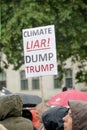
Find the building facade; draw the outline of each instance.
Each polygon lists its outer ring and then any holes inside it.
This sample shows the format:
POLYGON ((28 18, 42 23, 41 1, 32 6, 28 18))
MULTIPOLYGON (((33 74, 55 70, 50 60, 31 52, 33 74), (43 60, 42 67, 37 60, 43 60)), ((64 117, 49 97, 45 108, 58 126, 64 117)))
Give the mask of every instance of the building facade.
POLYGON ((78 69, 77 66, 77 64, 72 64, 69 58, 65 67, 66 71, 66 73, 62 81, 62 83, 59 82, 57 76, 58 78, 58 75, 48 76, 37 77, 29 78, 26 79, 25 75, 24 66, 24 64, 18 71, 14 71, 11 66, 6 70, 2 73, 0 73, 0 89, 1 91, 2 87, 5 87, 13 93, 20 93, 18 92, 30 94, 37 95, 41 97, 44 96, 45 101, 46 100, 50 98, 54 95, 60 92, 61 92, 63 87, 66 86, 70 89, 73 87, 75 87, 75 89, 82 89, 87 88, 87 85, 85 83, 81 83, 77 84, 76 82, 75 75, 78 69))

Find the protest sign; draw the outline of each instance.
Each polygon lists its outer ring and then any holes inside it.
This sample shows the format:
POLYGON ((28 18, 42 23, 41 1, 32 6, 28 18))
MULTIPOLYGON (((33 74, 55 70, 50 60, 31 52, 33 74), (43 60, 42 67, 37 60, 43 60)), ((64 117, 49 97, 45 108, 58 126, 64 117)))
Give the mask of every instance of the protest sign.
POLYGON ((23 29, 23 38, 24 52, 25 68, 26 77, 33 77, 49 75, 56 75, 57 73, 57 69, 56 52, 56 47, 55 36, 55 32, 54 25, 51 25, 47 26, 39 27, 27 29, 23 29))

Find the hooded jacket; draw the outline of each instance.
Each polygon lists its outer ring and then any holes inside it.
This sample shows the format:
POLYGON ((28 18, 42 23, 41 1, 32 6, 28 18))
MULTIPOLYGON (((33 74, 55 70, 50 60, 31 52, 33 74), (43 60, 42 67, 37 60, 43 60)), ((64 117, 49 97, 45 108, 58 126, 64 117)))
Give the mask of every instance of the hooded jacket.
POLYGON ((75 99, 75 101, 71 100, 72 101, 69 101, 70 108, 72 113, 73 125, 73 126, 72 130, 87 130, 87 102, 80 101, 76 101, 75 99))
MULTIPOLYGON (((8 130, 34 130, 32 123, 30 120, 22 117, 10 117, 2 121, 0 121, 0 124, 4 125, 8 130)), ((0 130, 1 130, 1 129, 0 128, 0 130)))
POLYGON ((42 117, 43 123, 46 129, 47 130, 64 130, 63 121, 63 117, 68 113, 68 109, 66 107, 58 106, 56 107, 51 108, 43 113, 42 117))

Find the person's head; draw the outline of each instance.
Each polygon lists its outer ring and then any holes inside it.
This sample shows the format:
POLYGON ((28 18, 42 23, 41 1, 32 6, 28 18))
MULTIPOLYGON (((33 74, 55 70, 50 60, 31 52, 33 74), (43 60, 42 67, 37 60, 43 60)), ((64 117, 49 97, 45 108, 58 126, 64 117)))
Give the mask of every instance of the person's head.
POLYGON ((67 87, 66 86, 62 88, 62 91, 67 91, 67 87))
POLYGON ((32 121, 32 113, 28 110, 30 109, 26 109, 26 108, 22 110, 22 117, 29 119, 32 121))
POLYGON ((83 101, 71 100, 69 102, 70 109, 67 115, 63 118, 64 124, 64 130, 84 130, 82 129, 86 130, 87 128, 87 102, 83 101))
POLYGON ((48 108, 49 110, 49 106, 46 105, 46 102, 42 103, 44 102, 41 103, 36 106, 36 116, 39 120, 41 124, 42 122, 42 116, 43 112, 47 110, 48 108))
POLYGON ((44 110, 43 109, 43 103, 41 103, 37 105, 36 108, 36 116, 39 120, 42 124, 42 114, 44 110))
POLYGON ((44 126, 46 129, 47 130, 64 130, 63 117, 67 114, 68 110, 66 107, 58 106, 57 107, 53 107, 45 111, 42 115, 42 119, 44 126))
POLYGON ((5 128, 1 123, 0 125, 0 130, 7 130, 7 128, 5 128))
POLYGON ((68 114, 63 118, 64 124, 64 130, 72 130, 72 116, 71 109, 69 109, 68 114))

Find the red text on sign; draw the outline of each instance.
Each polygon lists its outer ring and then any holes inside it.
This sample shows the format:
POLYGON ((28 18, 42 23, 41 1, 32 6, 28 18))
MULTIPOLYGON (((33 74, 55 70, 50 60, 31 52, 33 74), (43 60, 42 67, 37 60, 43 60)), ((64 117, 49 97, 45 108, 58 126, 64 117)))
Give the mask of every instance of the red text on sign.
POLYGON ((41 65, 35 66, 37 65, 33 66, 26 66, 26 69, 27 73, 32 73, 41 72, 45 72, 52 71, 53 67, 54 69, 54 64, 47 64, 45 65, 41 65))
POLYGON ((50 38, 48 38, 46 39, 37 40, 33 41, 35 40, 29 41, 27 41, 26 44, 26 48, 27 52, 30 51, 38 49, 44 49, 49 48, 50 50, 50 38))

